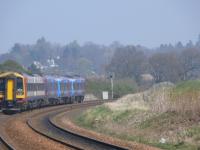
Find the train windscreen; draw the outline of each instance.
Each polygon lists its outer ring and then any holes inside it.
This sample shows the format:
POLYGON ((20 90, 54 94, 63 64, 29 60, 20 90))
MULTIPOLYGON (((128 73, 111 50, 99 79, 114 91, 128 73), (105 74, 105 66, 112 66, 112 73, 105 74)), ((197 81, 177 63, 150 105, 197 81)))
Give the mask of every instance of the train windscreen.
POLYGON ((0 79, 0 91, 3 91, 4 93, 5 89, 5 79, 1 78, 0 79))

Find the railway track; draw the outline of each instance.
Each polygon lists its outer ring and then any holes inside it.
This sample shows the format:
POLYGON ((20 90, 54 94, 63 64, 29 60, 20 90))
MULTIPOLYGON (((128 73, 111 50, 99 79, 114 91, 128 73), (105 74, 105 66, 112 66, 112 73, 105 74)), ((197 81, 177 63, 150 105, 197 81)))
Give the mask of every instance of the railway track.
POLYGON ((15 150, 15 148, 7 142, 8 141, 4 139, 3 136, 0 135, 0 150, 15 150))
POLYGON ((31 119, 27 120, 27 125, 36 132, 48 138, 73 149, 80 150, 84 149, 97 150, 103 150, 101 149, 108 150, 106 149, 113 150, 125 150, 126 148, 121 147, 114 145, 113 145, 100 141, 90 138, 83 136, 77 133, 71 132, 63 129, 57 126, 52 122, 51 122, 50 118, 62 112, 83 107, 88 107, 103 103, 102 101, 94 101, 90 102, 86 102, 82 104, 77 104, 66 107, 59 110, 53 110, 41 113, 38 114, 31 117, 31 119))
MULTIPOLYGON (((8 141, 2 134, 1 132, 0 135, 0 150, 15 150, 15 149, 8 141)), ((0 122, 4 122, 6 119, 10 118, 10 116, 4 115, 0 110, 0 122)))

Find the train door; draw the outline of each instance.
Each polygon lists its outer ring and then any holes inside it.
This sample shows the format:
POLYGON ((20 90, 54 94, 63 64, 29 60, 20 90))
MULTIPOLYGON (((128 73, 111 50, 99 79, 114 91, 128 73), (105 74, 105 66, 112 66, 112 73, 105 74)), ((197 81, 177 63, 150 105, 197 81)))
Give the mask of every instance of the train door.
POLYGON ((57 80, 57 97, 61 97, 61 81, 59 80, 57 80))
POLYGON ((12 79, 8 79, 7 82, 7 88, 6 86, 7 90, 6 93, 7 91, 6 95, 6 99, 9 101, 12 101, 14 98, 14 80, 12 79))

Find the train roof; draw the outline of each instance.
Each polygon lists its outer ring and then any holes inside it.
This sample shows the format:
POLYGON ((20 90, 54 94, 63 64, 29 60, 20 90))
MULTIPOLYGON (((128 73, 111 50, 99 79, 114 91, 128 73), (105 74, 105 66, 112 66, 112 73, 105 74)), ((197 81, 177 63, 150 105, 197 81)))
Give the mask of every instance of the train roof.
POLYGON ((72 81, 75 80, 73 81, 78 80, 86 80, 84 78, 80 77, 72 77, 58 76, 44 76, 44 78, 49 79, 62 80, 68 80, 72 81))
POLYGON ((4 72, 0 73, 0 77, 4 77, 8 76, 15 77, 19 77, 24 78, 22 77, 24 76, 19 73, 10 71, 8 72, 4 72))
POLYGON ((29 78, 33 77, 44 78, 48 79, 63 80, 67 80, 74 81, 78 80, 80 81, 85 80, 84 78, 77 75, 73 76, 65 75, 67 76, 54 76, 50 75, 42 76, 36 74, 30 75, 23 73, 23 74, 16 72, 9 71, 7 72, 1 72, 0 74, 0 78, 3 77, 9 76, 12 77, 21 77, 21 78, 25 77, 29 77, 29 78))

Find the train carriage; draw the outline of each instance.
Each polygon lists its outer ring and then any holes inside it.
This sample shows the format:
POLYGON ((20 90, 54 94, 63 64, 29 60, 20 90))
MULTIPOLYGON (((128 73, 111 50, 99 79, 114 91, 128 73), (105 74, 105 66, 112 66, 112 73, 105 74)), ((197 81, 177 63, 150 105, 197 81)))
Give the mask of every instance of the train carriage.
POLYGON ((63 104, 67 103, 82 102, 84 98, 84 84, 85 80, 83 78, 79 77, 61 77, 47 76, 43 77, 36 75, 32 76, 24 74, 22 74, 14 72, 7 72, 5 73, 1 73, 0 76, 0 101, 2 108, 3 112, 4 110, 17 111, 24 110, 41 107, 49 105, 63 104))
POLYGON ((44 78, 37 75, 31 76, 25 74, 23 75, 25 79, 25 89, 26 95, 25 99, 24 99, 26 103, 19 108, 23 109, 32 108, 40 107, 46 104, 47 103, 45 91, 45 82, 44 78))

